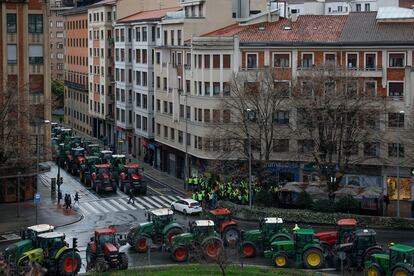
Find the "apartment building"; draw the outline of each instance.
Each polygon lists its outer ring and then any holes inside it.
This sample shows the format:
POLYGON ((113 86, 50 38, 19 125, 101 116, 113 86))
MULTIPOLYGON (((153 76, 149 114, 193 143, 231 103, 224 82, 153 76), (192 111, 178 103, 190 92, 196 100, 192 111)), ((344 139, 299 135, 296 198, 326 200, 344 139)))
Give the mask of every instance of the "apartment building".
MULTIPOLYGON (((29 166, 35 163, 36 144, 38 144, 39 155, 42 160, 50 160, 51 152, 50 127, 44 124, 45 120, 51 120, 50 69, 48 65, 50 61, 47 10, 46 4, 42 0, 9 1, 5 0, 0 2, 0 10, 1 14, 0 29, 1 40, 0 47, 1 73, 0 105, 7 119, 2 118, 1 135, 3 149, 13 143, 12 154, 6 156, 12 158, 16 156, 21 161, 23 166, 29 166), (2 136, 6 134, 14 138, 2 136), (13 102, 7 103, 9 98, 13 102)), ((15 183, 2 180, 0 184, 0 202, 16 201, 17 196, 17 188, 15 183)), ((22 183, 23 194, 24 198, 32 198, 35 191, 35 180, 22 183)), ((14 167, 5 171, 3 175, 15 172, 14 167)))
MULTIPOLYGON (((222 155, 225 145, 220 141, 213 145, 210 137, 216 123, 234 122, 230 110, 220 110, 220 103, 229 92, 228 84, 231 80, 233 73, 244 74, 265 68, 285 72, 279 80, 290 85, 313 66, 333 62, 339 66, 344 66, 356 73, 366 87, 376 95, 384 97, 393 109, 383 118, 378 118, 381 135, 389 141, 370 145, 364 143, 358 146, 355 154, 360 158, 359 171, 344 176, 343 181, 385 188, 392 199, 396 199, 396 166, 397 158, 394 148, 398 142, 397 133, 407 132, 409 118, 412 114, 413 80, 413 50, 414 34, 412 30, 414 19, 411 9, 396 15, 393 8, 380 8, 378 12, 360 12, 347 15, 329 16, 301 15, 293 20, 280 17, 275 14, 256 16, 246 20, 192 39, 191 44, 182 49, 183 53, 165 57, 162 64, 155 63, 155 76, 165 77, 169 82, 161 88, 156 83, 156 123, 155 140, 163 144, 163 150, 173 147, 174 151, 162 152, 162 160, 171 174, 171 159, 179 160, 184 158, 186 151, 190 156, 190 165, 193 171, 201 170, 217 157, 222 155), (168 67, 169 57, 175 66, 168 67), (395 124, 396 116, 399 123, 395 124)), ((270 167, 280 181, 298 181, 311 179, 312 175, 308 159, 303 157, 301 142, 294 137, 286 137, 290 139, 275 140, 270 167)), ((404 141, 399 143, 400 155, 401 193, 403 201, 413 199, 414 192, 411 182, 410 168, 414 165, 409 157, 412 150, 409 144, 404 148, 404 141)), ((281 129, 292 122, 296 111, 287 106, 284 110, 281 129)))
POLYGON ((143 11, 118 20, 114 30, 115 34, 115 81, 117 138, 122 141, 122 152, 126 152, 135 156, 143 157, 147 162, 152 163, 155 155, 154 148, 154 74, 154 51, 156 44, 160 42, 161 37, 159 24, 162 18, 169 12, 174 12, 181 9, 180 7, 173 7, 171 8, 143 11))
MULTIPOLYGON (((199 87, 200 83, 194 81, 199 77, 204 83, 204 76, 190 76, 194 71, 195 62, 209 62, 213 68, 219 62, 221 67, 229 67, 229 55, 221 55, 218 60, 194 60, 191 51, 191 39, 195 36, 203 34, 236 22, 236 20, 243 20, 244 15, 254 14, 254 17, 258 16, 257 9, 262 2, 253 1, 251 6, 249 1, 234 1, 230 0, 222 1, 211 0, 203 1, 196 1, 182 0, 179 4, 183 10, 167 13, 160 24, 159 46, 155 49, 155 62, 154 66, 155 80, 155 141, 155 155, 154 166, 171 174, 182 178, 189 172, 185 171, 186 158, 183 152, 189 153, 190 158, 197 155, 197 149, 193 149, 190 145, 198 145, 202 138, 200 130, 191 124, 186 124, 186 118, 196 118, 201 110, 194 108, 199 105, 194 103, 195 98, 191 96, 190 91, 200 91, 198 93, 214 95, 214 91, 222 90, 226 88, 222 80, 219 87, 212 87, 199 87)), ((188 160, 187 164, 192 163, 197 168, 196 160, 188 160)))
POLYGON ((117 144, 114 128, 115 127, 114 114, 114 109, 115 105, 114 98, 114 55, 113 24, 116 18, 116 0, 105 0, 88 6, 88 62, 89 68, 88 72, 89 86, 89 114, 92 126, 92 136, 103 140, 105 144, 117 144))
POLYGON ((117 16, 118 19, 122 19, 141 11, 147 11, 160 9, 160 10, 168 8, 178 6, 178 0, 118 0, 116 4, 117 16))
POLYGON ((50 63, 51 79, 64 81, 64 44, 65 40, 64 33, 64 19, 62 13, 63 12, 72 8, 74 5, 73 1, 68 1, 54 0, 49 2, 49 14, 48 18, 49 22, 50 48, 50 63))
POLYGON ((86 5, 68 10, 62 13, 65 23, 65 43, 64 84, 64 123, 77 131, 88 135, 92 135, 92 120, 89 114, 89 109, 88 70, 88 13, 86 5))

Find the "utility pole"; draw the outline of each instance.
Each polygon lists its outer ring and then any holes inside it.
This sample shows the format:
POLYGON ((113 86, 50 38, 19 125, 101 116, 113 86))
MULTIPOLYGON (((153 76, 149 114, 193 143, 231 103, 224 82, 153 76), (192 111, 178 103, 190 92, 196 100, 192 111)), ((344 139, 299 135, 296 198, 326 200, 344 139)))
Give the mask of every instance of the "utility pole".
POLYGON ((187 142, 188 136, 188 127, 187 100, 187 90, 185 94, 185 105, 184 109, 185 123, 185 159, 184 178, 184 187, 186 191, 188 189, 187 185, 189 176, 188 159, 188 140, 187 142))
POLYGON ((251 143, 251 139, 248 127, 247 122, 251 120, 251 118, 250 118, 252 110, 249 107, 247 110, 246 108, 247 114, 244 116, 248 118, 245 118, 247 137, 248 135, 248 158, 249 176, 249 207, 252 208, 252 203, 253 205, 252 198, 253 195, 252 190, 252 162, 251 143))
MULTIPOLYGON (((404 111, 400 111, 397 115, 397 217, 400 217, 400 117, 401 115, 404 116, 404 111)), ((403 128, 404 126, 404 119, 403 121, 403 128)))
POLYGON ((19 170, 17 180, 17 199, 18 211, 17 216, 20 217, 20 199, 21 195, 20 194, 20 189, 21 173, 19 170))

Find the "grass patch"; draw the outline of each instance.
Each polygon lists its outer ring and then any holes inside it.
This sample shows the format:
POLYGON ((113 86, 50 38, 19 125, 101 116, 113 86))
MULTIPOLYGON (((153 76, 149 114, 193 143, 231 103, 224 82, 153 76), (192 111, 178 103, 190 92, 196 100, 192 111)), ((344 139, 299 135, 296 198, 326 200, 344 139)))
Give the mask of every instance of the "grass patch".
MULTIPOLYGON (((218 266, 210 265, 212 266, 200 265, 189 265, 185 266, 181 265, 173 266, 169 266, 140 269, 134 269, 123 271, 115 271, 98 274, 89 274, 95 276, 139 276, 143 275, 146 276, 182 276, 193 275, 202 276, 221 275, 221 272, 218 266)), ((245 266, 243 269, 239 266, 228 266, 225 270, 227 276, 249 276, 253 275, 258 276, 272 275, 281 276, 311 276, 317 274, 298 270, 288 269, 265 268, 259 267, 245 266)))

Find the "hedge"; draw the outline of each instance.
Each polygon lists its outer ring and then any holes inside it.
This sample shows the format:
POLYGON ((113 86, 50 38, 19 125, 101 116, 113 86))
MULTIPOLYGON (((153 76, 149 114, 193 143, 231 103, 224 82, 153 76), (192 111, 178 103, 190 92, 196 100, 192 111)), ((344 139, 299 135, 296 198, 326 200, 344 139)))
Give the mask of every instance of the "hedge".
POLYGON ((284 209, 264 207, 254 207, 251 209, 245 205, 239 205, 226 201, 217 202, 219 207, 224 207, 230 209, 233 213, 234 218, 242 220, 256 220, 262 217, 279 217, 284 219, 284 221, 294 223, 317 224, 321 224, 334 225, 337 220, 345 218, 355 218, 360 225, 364 225, 366 227, 402 230, 414 230, 414 219, 390 217, 373 216, 369 216, 341 213, 325 213, 299 209, 284 209))

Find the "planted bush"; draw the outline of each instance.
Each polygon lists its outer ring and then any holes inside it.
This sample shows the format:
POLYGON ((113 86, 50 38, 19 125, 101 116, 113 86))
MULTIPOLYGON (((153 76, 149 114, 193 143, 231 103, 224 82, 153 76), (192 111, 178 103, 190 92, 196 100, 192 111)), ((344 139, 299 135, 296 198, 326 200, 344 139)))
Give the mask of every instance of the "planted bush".
POLYGON ((347 197, 342 197, 338 200, 335 203, 335 208, 337 212, 344 212, 348 213, 353 209, 357 209, 358 207, 358 201, 354 198, 351 196, 345 196, 347 197))
POLYGON ((261 190, 255 194, 254 199, 254 204, 258 206, 271 206, 272 204, 273 199, 272 194, 264 190, 261 190))
POLYGON ((335 212, 335 208, 334 201, 330 199, 318 199, 320 200, 315 200, 313 203, 312 209, 317 212, 331 213, 335 212))
POLYGON ((306 192, 301 192, 298 196, 295 202, 295 205, 300 208, 305 209, 309 209, 312 207, 313 201, 311 196, 306 192))

